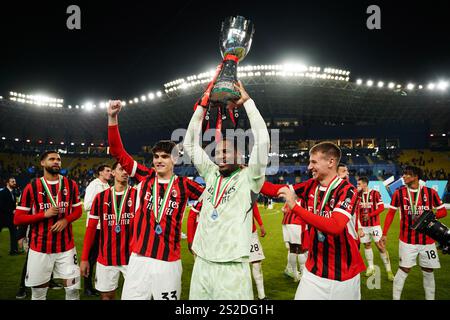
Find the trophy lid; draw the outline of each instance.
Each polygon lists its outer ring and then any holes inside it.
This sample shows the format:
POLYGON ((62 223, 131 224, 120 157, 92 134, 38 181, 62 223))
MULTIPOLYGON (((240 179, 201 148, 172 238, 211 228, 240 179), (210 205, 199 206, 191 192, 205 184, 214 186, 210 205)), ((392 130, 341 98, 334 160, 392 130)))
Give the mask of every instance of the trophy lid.
POLYGON ((229 17, 224 21, 222 23, 221 29, 220 46, 222 57, 224 57, 229 54, 236 55, 239 59, 239 61, 242 61, 248 53, 250 49, 254 32, 254 27, 253 23, 249 20, 242 16, 238 16, 234 17, 229 17))

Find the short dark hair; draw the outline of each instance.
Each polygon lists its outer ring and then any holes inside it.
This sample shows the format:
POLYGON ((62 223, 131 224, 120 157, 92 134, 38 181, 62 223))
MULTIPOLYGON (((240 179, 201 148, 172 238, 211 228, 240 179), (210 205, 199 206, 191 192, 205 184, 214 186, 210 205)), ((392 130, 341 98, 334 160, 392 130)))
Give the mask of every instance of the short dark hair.
POLYGON ((329 157, 335 157, 337 161, 337 163, 340 163, 341 157, 341 149, 334 143, 330 141, 325 141, 317 144, 312 147, 309 152, 310 155, 314 153, 320 152, 325 154, 329 157))
POLYGON ((14 179, 14 180, 17 179, 13 176, 9 176, 6 181, 9 182, 9 180, 14 179))
POLYGON ((367 184, 369 183, 369 180, 367 176, 361 176, 356 180, 361 181, 367 184))
POLYGON ((403 173, 412 174, 410 175, 416 176, 420 179, 422 176, 422 170, 418 167, 409 165, 404 168, 403 173))
POLYGON ((347 165, 341 162, 342 163, 339 163, 337 167, 339 168, 342 167, 347 168, 347 165))
POLYGON ((96 171, 97 175, 101 172, 106 168, 111 168, 110 166, 106 164, 103 164, 99 166, 96 171))
POLYGON ((112 170, 115 170, 119 164, 119 161, 118 161, 114 162, 114 164, 112 166, 112 170))
POLYGON ((49 151, 45 151, 40 157, 40 161, 45 160, 48 156, 50 154, 54 153, 59 155, 59 152, 54 150, 47 150, 49 151))
POLYGON ((154 154, 158 152, 164 152, 168 154, 172 154, 172 152, 175 152, 176 157, 177 156, 179 155, 179 151, 177 146, 176 143, 170 140, 160 140, 153 146, 151 150, 152 154, 154 154))

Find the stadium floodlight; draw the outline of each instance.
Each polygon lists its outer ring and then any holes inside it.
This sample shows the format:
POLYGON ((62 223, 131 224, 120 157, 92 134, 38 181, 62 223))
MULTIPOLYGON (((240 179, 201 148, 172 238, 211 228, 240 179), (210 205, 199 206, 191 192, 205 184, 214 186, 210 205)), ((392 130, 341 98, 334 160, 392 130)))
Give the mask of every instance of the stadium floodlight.
POLYGON ((18 142, 20 140, 17 138, 15 138, 14 141, 18 142))
POLYGON ((401 87, 401 85, 399 84, 395 87, 398 89, 402 88, 401 87))
POLYGON ((423 86, 421 85, 418 86, 419 89, 423 89, 423 86))
POLYGON ((126 106, 127 105, 126 101, 121 101, 122 105, 122 106, 126 106))
POLYGON ((148 98, 144 95, 141 96, 141 101, 146 101, 147 99, 148 98))
POLYGON ((361 85, 363 81, 361 80, 363 79, 357 79, 356 83, 357 85, 361 85))
POLYGON ((53 141, 49 141, 49 144, 53 144, 53 141))
POLYGON ((434 137, 434 133, 433 135, 431 132, 430 137, 434 137))
POLYGON ((441 135, 444 137, 446 137, 446 134, 444 133, 441 135))
POLYGON ((69 107, 67 108, 72 109, 72 106, 70 105, 67 106, 69 107))
POLYGON ((0 95, 0 100, 3 99, 3 96, 0 95))
POLYGON ((26 142, 29 143, 30 143, 30 139, 27 139, 26 142))
POLYGON ((446 90, 448 86, 448 82, 446 81, 440 81, 437 86, 438 89, 441 90, 446 90))
POLYGON ((415 86, 414 84, 410 83, 407 85, 407 89, 409 90, 413 90, 415 86))
POLYGON ((131 100, 129 100, 129 104, 133 104, 133 101, 131 100))
POLYGON ((394 88, 395 84, 392 82, 391 81, 388 85, 389 90, 390 89, 394 88))
POLYGON ((105 108, 105 102, 101 101, 103 102, 100 102, 100 107, 101 109, 105 108))
POLYGON ((154 93, 149 93, 148 96, 149 99, 152 100, 156 97, 155 96, 154 93))
MULTIPOLYGON (((156 93, 157 97, 161 97, 162 95, 161 91, 159 91, 156 93)), ((213 72, 214 74, 214 71, 213 72)))
POLYGON ((132 100, 136 103, 138 103, 139 99, 136 97, 132 100))
POLYGON ((80 144, 83 146, 86 144, 83 142, 80 144))
POLYGON ((377 85, 380 89, 381 88, 384 86, 384 83, 381 81, 379 81, 377 85))
POLYGON ((60 145, 64 145, 64 142, 60 142, 60 145))
POLYGON ((6 140, 6 136, 5 138, 3 135, 2 140, 6 140))
POLYGON ((434 90, 435 88, 435 84, 433 83, 429 83, 427 87, 429 90, 434 90))
POLYGON ((89 144, 92 146, 94 146, 94 143, 89 144))
POLYGON ((93 105, 92 102, 87 102, 85 105, 86 110, 90 111, 91 110, 93 109, 93 105))
POLYGON ((367 86, 371 87, 373 85, 373 81, 372 80, 368 80, 367 82, 367 86))
POLYGON ((76 144, 73 142, 71 142, 71 146, 74 146, 76 144))

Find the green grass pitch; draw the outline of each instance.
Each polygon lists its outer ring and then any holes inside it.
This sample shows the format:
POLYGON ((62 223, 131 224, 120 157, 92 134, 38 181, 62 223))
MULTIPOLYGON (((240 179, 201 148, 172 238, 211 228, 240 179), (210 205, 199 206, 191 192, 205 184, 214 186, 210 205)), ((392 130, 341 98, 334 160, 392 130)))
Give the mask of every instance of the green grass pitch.
MULTIPOLYGON (((260 206, 260 211, 267 233, 266 237, 261 239, 262 244, 266 258, 263 262, 263 270, 266 295, 273 300, 288 300, 293 299, 298 284, 283 275, 287 257, 287 250, 283 242, 281 228, 282 215, 280 204, 275 204, 274 209, 267 210, 260 206)), ((15 295, 18 288, 22 268, 26 255, 14 256, 9 256, 9 232, 6 228, 0 234, 0 299, 15 299, 15 295)), ((361 277, 361 283, 362 299, 366 300, 383 299, 392 299, 392 283, 388 282, 385 270, 375 245, 373 245, 375 264, 379 266, 381 271, 381 281, 379 289, 369 289, 366 283, 367 279, 363 273, 361 277)), ((440 254, 441 268, 435 272, 436 288, 436 299, 450 299, 450 292, 448 288, 450 284, 450 255, 444 255, 440 254)), ((415 267, 407 278, 401 299, 424 299, 424 292, 422 282, 422 274, 419 267, 415 267)), ((194 260, 192 256, 187 249, 187 241, 182 239, 182 261, 183 265, 182 286, 182 299, 188 299, 190 278, 194 260)), ((393 272, 395 273, 398 267, 398 248, 399 216, 397 212, 396 218, 392 224, 388 239, 388 248, 390 255, 393 272)), ((83 238, 85 230, 85 213, 83 217, 74 223, 74 234, 78 255, 81 255, 83 238)), ((64 290, 49 290, 47 299, 64 299, 64 290)), ((442 220, 446 225, 450 227, 450 216, 442 220)), ((183 225, 183 231, 186 232, 186 216, 183 225)), ((81 292, 81 299, 99 299, 85 297, 81 292)), ((381 221, 383 221, 386 211, 382 214, 381 221)), ((121 297, 119 291, 117 298, 121 297)), ((254 291, 256 296, 256 287, 254 291)))

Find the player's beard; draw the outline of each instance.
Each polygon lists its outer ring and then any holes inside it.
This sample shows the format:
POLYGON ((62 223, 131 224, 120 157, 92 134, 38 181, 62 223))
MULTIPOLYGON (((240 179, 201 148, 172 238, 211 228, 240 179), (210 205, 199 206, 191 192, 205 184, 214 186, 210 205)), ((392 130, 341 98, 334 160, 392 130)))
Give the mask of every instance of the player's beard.
POLYGON ((59 174, 59 173, 61 169, 60 167, 56 167, 48 166, 50 167, 45 167, 45 170, 49 173, 53 175, 55 175, 59 174))
POLYGON ((223 167, 219 167, 219 171, 222 176, 227 177, 229 176, 241 166, 238 164, 227 164, 227 165, 223 167))

